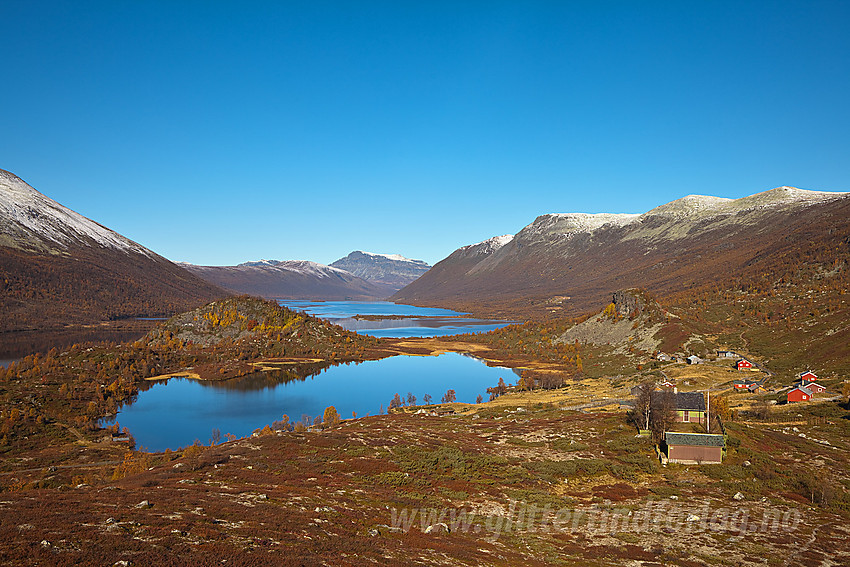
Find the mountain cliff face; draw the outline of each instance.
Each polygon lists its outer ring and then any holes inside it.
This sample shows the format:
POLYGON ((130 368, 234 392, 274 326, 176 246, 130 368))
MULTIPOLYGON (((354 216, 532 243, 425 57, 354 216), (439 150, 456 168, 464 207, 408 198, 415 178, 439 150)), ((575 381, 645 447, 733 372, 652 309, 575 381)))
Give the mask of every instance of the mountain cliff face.
POLYGON ((132 317, 168 315, 193 308, 226 295, 224 291, 203 281, 142 246, 63 206, 42 194, 8 171, 0 170, 0 332, 5 331, 61 327, 67 324, 84 324, 132 317))
POLYGON ((409 259, 397 254, 377 254, 360 251, 354 251, 347 256, 330 264, 330 266, 347 271, 383 289, 386 297, 413 282, 431 268, 425 261, 409 259))
POLYGON ((384 289, 360 278, 344 270, 308 261, 286 261, 263 260, 231 266, 197 266, 189 264, 181 264, 186 269, 206 281, 235 292, 259 296, 271 299, 359 300, 368 300, 381 299, 388 295, 384 289))
POLYGON ((424 305, 440 305, 504 315, 514 313, 556 313, 571 314, 589 311, 618 289, 640 286, 660 295, 686 291, 697 287, 725 283, 758 271, 779 272, 794 270, 794 262, 822 261, 804 250, 817 246, 826 263, 839 250, 847 254, 850 201, 848 194, 807 191, 789 187, 781 187, 737 200, 702 196, 689 196, 658 207, 644 214, 543 214, 500 247, 481 247, 485 243, 461 248, 433 267, 431 271, 393 296, 392 300, 424 305))

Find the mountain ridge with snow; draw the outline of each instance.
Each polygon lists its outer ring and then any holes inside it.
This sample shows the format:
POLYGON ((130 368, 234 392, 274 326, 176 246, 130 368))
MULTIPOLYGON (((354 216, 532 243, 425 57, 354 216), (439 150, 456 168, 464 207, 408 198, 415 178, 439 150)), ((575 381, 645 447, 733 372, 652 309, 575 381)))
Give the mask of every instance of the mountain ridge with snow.
POLYGON ((815 239, 831 240, 842 231, 847 219, 836 212, 850 206, 850 193, 812 191, 784 186, 736 199, 691 194, 641 213, 551 213, 540 215, 505 244, 492 251, 482 243, 460 247, 416 281, 392 296, 391 300, 426 306, 444 306, 471 312, 482 305, 521 305, 528 310, 537 300, 540 310, 572 308, 574 313, 602 302, 607 294, 626 287, 643 287, 663 294, 678 289, 692 278, 701 284, 749 269, 753 261, 773 262, 764 249, 784 250, 776 258, 791 257, 787 250, 795 235, 815 231, 815 239), (572 297, 571 303, 552 308, 549 300, 564 296, 572 297), (833 228, 831 233, 822 227, 824 214, 833 228))

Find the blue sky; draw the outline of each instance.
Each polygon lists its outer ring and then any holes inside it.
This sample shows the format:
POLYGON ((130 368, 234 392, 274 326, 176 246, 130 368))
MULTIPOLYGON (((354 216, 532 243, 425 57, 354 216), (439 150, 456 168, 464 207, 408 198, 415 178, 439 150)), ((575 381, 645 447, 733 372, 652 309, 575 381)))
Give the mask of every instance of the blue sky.
POLYGON ((546 212, 640 212, 690 193, 737 197, 783 185, 831 191, 850 191, 850 2, 671 2, 565 1, 289 2, 158 1, 54 2, 0 0, 3 29, 3 86, 0 90, 0 167, 14 172, 48 196, 174 260, 223 265, 261 258, 308 259, 329 263, 355 249, 401 254, 435 263, 460 246, 518 230, 546 212))

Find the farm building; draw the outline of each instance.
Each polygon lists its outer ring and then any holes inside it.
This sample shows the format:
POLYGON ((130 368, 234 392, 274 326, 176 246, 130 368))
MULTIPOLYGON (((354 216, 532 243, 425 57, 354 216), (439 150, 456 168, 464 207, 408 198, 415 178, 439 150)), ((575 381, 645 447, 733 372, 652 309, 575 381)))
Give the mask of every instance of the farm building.
POLYGON ((812 391, 806 388, 802 387, 797 387, 788 392, 787 397, 787 402, 797 402, 806 401, 810 400, 813 396, 812 391))
POLYGON ((721 463, 725 444, 724 436, 719 434, 681 433, 675 432, 665 432, 665 441, 668 459, 670 463, 692 464, 721 463))
POLYGON ((757 367, 750 361, 746 359, 741 359, 736 362, 736 370, 743 370, 758 371, 757 367))

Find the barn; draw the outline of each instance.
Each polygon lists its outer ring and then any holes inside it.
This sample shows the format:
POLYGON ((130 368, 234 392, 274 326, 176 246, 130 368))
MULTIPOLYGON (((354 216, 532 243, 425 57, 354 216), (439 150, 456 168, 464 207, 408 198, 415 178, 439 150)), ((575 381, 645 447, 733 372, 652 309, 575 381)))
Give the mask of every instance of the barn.
POLYGON ((721 463, 725 444, 724 436, 719 434, 684 433, 674 432, 665 432, 665 441, 668 459, 670 463, 691 464, 721 463))

